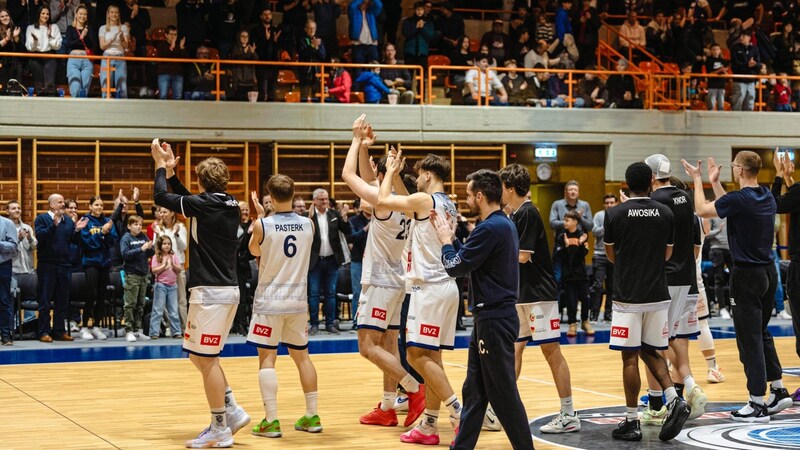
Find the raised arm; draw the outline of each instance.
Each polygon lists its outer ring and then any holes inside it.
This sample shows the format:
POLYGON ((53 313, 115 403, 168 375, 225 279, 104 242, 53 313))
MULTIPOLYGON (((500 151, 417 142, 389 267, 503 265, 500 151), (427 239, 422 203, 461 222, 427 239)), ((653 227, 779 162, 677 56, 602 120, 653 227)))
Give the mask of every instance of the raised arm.
POLYGON ((342 178, 358 197, 363 199, 373 205, 377 205, 378 201, 378 193, 379 189, 377 185, 372 185, 363 178, 370 175, 374 179, 371 168, 364 169, 363 164, 357 164, 360 156, 362 146, 362 142, 371 126, 365 121, 365 115, 363 114, 354 121, 353 128, 353 138, 347 154, 342 173, 342 178), (357 166, 361 166, 361 177, 357 172, 357 166))
POLYGON ((264 236, 263 223, 260 218, 253 222, 255 224, 252 228, 252 232, 250 240, 248 246, 250 253, 255 257, 261 257, 261 247, 260 245, 262 241, 264 236))
POLYGON ((428 194, 420 192, 410 195, 392 195, 392 181, 406 161, 402 157, 402 150, 400 150, 396 156, 390 154, 387 158, 387 171, 379 190, 378 200, 376 206, 390 210, 404 212, 410 216, 416 213, 425 214, 433 208, 433 203, 432 196, 428 194))
MULTIPOLYGON (((707 203, 703 187, 701 172, 701 161, 698 160, 697 166, 693 166, 684 159, 681 160, 681 161, 687 174, 693 179, 694 185, 694 196, 695 210, 697 215, 703 218, 712 218, 717 217, 715 201, 707 203)), ((709 162, 713 162, 713 159, 709 158, 709 162)), ((724 195, 724 188, 722 191, 722 195, 724 195)), ((717 177, 718 175, 718 166, 717 168, 717 177)))

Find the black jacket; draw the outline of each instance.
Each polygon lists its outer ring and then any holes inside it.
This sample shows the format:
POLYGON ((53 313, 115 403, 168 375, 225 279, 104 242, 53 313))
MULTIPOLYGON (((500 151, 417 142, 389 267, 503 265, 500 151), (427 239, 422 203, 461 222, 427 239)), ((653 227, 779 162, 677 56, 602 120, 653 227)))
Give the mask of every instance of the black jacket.
MULTIPOLYGON (((345 260, 339 233, 341 231, 346 239, 351 233, 351 227, 349 223, 343 220, 340 214, 336 210, 328 209, 325 217, 328 223, 328 239, 333 250, 336 260, 339 265, 344 264, 345 260)), ((314 224, 314 240, 312 246, 309 270, 312 270, 319 259, 321 244, 319 222, 320 215, 315 213, 311 218, 314 224)))

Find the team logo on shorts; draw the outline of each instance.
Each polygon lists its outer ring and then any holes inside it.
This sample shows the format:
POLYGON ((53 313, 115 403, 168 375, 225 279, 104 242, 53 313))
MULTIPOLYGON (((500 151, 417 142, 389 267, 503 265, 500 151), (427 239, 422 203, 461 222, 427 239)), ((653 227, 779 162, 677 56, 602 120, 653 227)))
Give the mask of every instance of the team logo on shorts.
POLYGON ((200 345, 207 346, 216 346, 220 345, 221 339, 221 335, 212 335, 202 334, 201 336, 200 345))
POLYGON ((420 324, 420 335, 427 336, 437 338, 439 337, 440 327, 426 324, 420 324))
POLYGON ((272 329, 271 327, 255 324, 254 327, 253 333, 260 336, 267 337, 267 338, 271 337, 272 329))
POLYGON ((560 328, 560 319, 551 319, 550 323, 551 329, 552 330, 559 330, 560 328))
POLYGON ((611 330, 611 338, 618 338, 627 339, 629 336, 629 328, 627 327, 623 327, 613 326, 611 330))
MULTIPOLYGON (((730 413, 741 408, 742 403, 709 402, 706 407, 706 413, 695 420, 687 421, 681 433, 673 440, 669 442, 669 448, 674 450, 703 449, 732 450, 746 450, 755 449, 778 450, 800 449, 800 407, 791 407, 771 417, 770 423, 747 423, 733 422, 730 418, 730 413)), ((580 433, 544 434, 539 431, 539 427, 546 424, 552 419, 552 415, 544 416, 533 419, 530 424, 531 434, 541 441, 574 449, 598 449, 598 442, 613 443, 614 450, 640 450, 664 445, 657 438, 658 430, 652 434, 650 427, 641 427, 644 435, 641 442, 611 441, 611 433, 625 417, 625 407, 621 404, 616 406, 585 409, 580 411, 581 427, 580 433)))
POLYGON ((387 316, 387 314, 386 310, 381 309, 377 308, 373 308, 371 314, 372 318, 374 318, 385 321, 387 316))
POLYGON ((666 322, 662 330, 662 338, 668 338, 669 334, 668 322, 667 324, 666 322))
POLYGON ((688 320, 688 325, 693 326, 697 324, 697 313, 695 312, 691 313, 690 314, 688 320))

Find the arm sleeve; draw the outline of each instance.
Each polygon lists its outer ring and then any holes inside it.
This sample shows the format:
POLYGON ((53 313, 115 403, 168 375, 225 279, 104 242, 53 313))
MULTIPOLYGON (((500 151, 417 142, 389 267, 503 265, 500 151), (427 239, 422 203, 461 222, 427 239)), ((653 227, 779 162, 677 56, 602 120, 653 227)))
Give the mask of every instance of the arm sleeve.
POLYGON ((491 249, 495 248, 495 235, 486 227, 478 227, 472 233, 466 243, 461 246, 458 250, 451 244, 444 245, 442 249, 442 262, 447 273, 452 277, 460 277, 465 276, 480 266, 487 258, 492 253, 491 249))
POLYGON ((13 222, 8 221, 4 221, 3 239, 0 242, 0 254, 14 258, 18 253, 18 235, 13 222))
POLYGON ((603 243, 606 245, 613 245, 614 243, 613 227, 611 226, 610 215, 608 212, 605 215, 603 224, 604 232, 603 243))
POLYGON ((517 224, 517 228, 519 237, 519 248, 520 252, 534 253, 536 244, 536 237, 539 230, 536 228, 541 225, 541 222, 537 223, 536 219, 529 213, 527 213, 522 216, 517 224))
POLYGON ((726 194, 715 201, 714 205, 718 216, 722 219, 726 218, 736 213, 735 206, 734 208, 736 202, 731 201, 733 197, 733 195, 737 193, 735 191, 726 194))
POLYGON ((781 214, 784 213, 790 213, 800 209, 800 191, 793 186, 789 188, 785 194, 780 195, 782 183, 781 178, 776 178, 772 188, 772 193, 777 205, 777 213, 781 214))
POLYGON ((29 25, 26 29, 25 44, 26 49, 30 52, 34 51, 34 41, 32 36, 33 36, 34 29, 33 25, 29 25))
POLYGON ((175 235, 175 247, 176 251, 182 253, 186 251, 187 245, 187 231, 186 227, 182 224, 180 224, 178 230, 178 231, 175 235))
POLYGON ((558 213, 557 202, 554 202, 551 207, 551 210, 549 220, 551 228, 555 230, 559 229, 563 227, 563 220, 558 219, 558 213))
POLYGON ((590 206, 587 202, 583 202, 584 210, 583 215, 581 219, 581 225, 586 232, 592 231, 594 224, 592 219, 592 215, 590 206))
POLYGON ((593 227, 591 230, 596 239, 603 239, 604 235, 604 224, 599 220, 604 218, 605 215, 598 214, 593 218, 593 227))

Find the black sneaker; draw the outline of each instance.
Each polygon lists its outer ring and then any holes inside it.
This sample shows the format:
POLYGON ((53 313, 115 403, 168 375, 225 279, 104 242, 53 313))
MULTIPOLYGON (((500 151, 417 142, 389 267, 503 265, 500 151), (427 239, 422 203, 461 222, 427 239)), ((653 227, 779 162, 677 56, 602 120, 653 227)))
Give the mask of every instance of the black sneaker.
POLYGON ((663 441, 667 441, 676 437, 682 429, 691 412, 691 409, 685 400, 683 400, 679 397, 677 397, 667 404, 667 414, 661 431, 658 438, 663 441))
POLYGON ((642 434, 639 420, 634 420, 630 421, 626 419, 618 424, 618 428, 612 431, 612 437, 615 439, 629 441, 642 441, 642 434))
POLYGON ((3 336, 2 339, 2 345, 5 346, 13 346, 13 342, 11 338, 7 336, 3 336))
POLYGON ((751 401, 747 404, 749 404, 753 411, 747 414, 743 414, 738 411, 739 410, 731 412, 731 419, 738 422, 759 423, 768 423, 770 419, 766 405, 762 404, 758 404, 751 401))
POLYGON ((793 401, 790 396, 786 388, 770 388, 770 394, 774 395, 774 399, 767 407, 767 411, 768 415, 773 415, 778 413, 792 405, 793 401))

